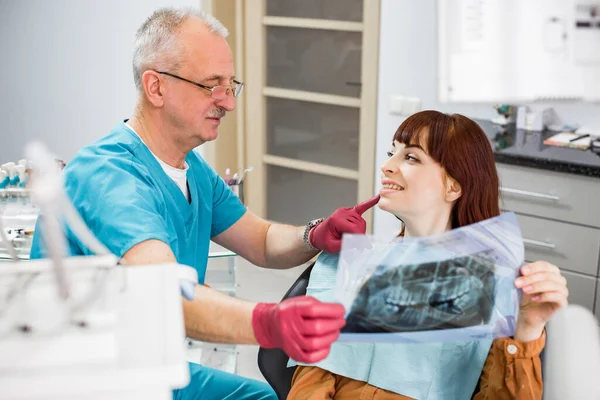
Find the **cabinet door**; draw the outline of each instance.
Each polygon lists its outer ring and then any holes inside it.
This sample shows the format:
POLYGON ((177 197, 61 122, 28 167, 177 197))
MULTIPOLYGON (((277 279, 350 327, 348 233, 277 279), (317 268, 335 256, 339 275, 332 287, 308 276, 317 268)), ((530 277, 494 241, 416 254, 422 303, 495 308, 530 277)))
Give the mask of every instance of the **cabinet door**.
POLYGON ((358 170, 359 130, 359 110, 355 108, 283 99, 269 98, 267 102, 267 154, 283 158, 309 162, 354 170, 358 170))
POLYGON ((363 19, 363 0, 267 0, 267 7, 266 11, 267 15, 274 16, 302 18, 349 21, 361 22, 363 19))
POLYGON ((268 187, 267 194, 268 208, 267 219, 274 221, 285 221, 294 225, 303 225, 311 220, 321 216, 327 216, 340 207, 351 206, 355 204, 357 185, 356 181, 312 173, 299 170, 269 165, 267 171, 268 187))
POLYGON ((360 32, 350 32, 273 26, 267 27, 266 82, 268 87, 289 89, 359 98, 360 94, 362 40, 360 32))
MULTIPOLYGON (((248 206, 253 212, 276 222, 305 224, 312 219, 328 215, 338 207, 353 205, 374 195, 375 139, 377 76, 379 16, 379 0, 247 0, 246 5, 246 72, 248 84, 246 94, 247 160, 255 169, 247 182, 246 195, 248 206)), ((365 216, 368 222, 373 217, 370 210, 365 216)))
POLYGON ((600 280, 599 278, 597 283, 596 281, 596 318, 599 322, 598 323, 600 324, 600 280))

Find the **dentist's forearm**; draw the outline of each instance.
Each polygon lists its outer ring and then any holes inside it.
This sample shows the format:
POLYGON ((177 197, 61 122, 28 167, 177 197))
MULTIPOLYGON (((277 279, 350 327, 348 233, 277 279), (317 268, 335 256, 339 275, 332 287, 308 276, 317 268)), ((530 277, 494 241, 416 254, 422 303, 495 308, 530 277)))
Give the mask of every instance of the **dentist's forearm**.
POLYGON ((271 224, 267 232, 265 247, 265 268, 282 269, 291 268, 305 263, 314 257, 318 252, 307 248, 303 239, 305 227, 296 227, 288 225, 276 224, 271 224))
POLYGON ((252 313, 256 304, 229 296, 207 287, 197 284, 195 291, 195 297, 193 301, 183 300, 183 308, 186 336, 198 340, 209 342, 239 344, 257 344, 252 325, 252 313))

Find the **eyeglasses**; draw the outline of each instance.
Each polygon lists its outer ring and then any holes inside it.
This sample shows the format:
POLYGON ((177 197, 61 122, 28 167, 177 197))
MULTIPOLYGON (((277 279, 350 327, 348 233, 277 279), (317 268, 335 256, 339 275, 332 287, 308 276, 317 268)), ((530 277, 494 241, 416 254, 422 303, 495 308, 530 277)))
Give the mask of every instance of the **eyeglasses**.
POLYGON ((211 93, 211 98, 216 100, 220 100, 224 99, 229 96, 230 93, 232 93, 234 98, 238 97, 244 87, 244 83, 236 80, 235 79, 231 85, 223 85, 209 86, 205 85, 192 81, 171 73, 162 71, 156 71, 157 73, 175 78, 192 84, 208 91, 211 93))

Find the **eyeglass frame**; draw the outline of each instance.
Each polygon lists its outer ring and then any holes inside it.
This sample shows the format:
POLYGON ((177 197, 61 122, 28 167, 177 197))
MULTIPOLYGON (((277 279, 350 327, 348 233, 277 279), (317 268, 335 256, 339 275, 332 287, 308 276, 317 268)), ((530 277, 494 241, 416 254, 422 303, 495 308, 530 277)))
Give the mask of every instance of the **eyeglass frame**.
POLYGON ((172 77, 194 85, 198 87, 206 90, 210 92, 213 99, 218 100, 222 100, 227 98, 228 94, 221 99, 217 99, 213 97, 213 90, 218 87, 227 86, 231 89, 234 98, 238 97, 242 91, 244 87, 244 83, 234 79, 233 82, 236 86, 234 90, 233 85, 218 85, 210 86, 199 83, 168 72, 162 71, 155 71, 156 73, 172 77))

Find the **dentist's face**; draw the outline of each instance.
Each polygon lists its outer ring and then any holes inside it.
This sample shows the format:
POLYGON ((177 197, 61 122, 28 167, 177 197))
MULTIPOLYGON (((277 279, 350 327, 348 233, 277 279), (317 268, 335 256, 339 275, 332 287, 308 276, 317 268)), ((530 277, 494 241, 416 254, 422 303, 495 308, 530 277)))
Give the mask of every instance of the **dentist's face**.
MULTIPOLYGON (((231 92, 224 97, 216 96, 208 90, 174 77, 161 75, 165 88, 165 107, 170 123, 185 133, 187 137, 178 139, 182 141, 191 142, 193 147, 216 139, 221 120, 229 111, 233 111, 235 107, 235 100, 231 92)), ((184 60, 181 66, 175 71, 168 71, 186 79, 210 87, 231 85, 235 78, 232 52, 225 38, 210 32, 199 19, 192 18, 184 24, 180 33, 180 40, 184 60)))

